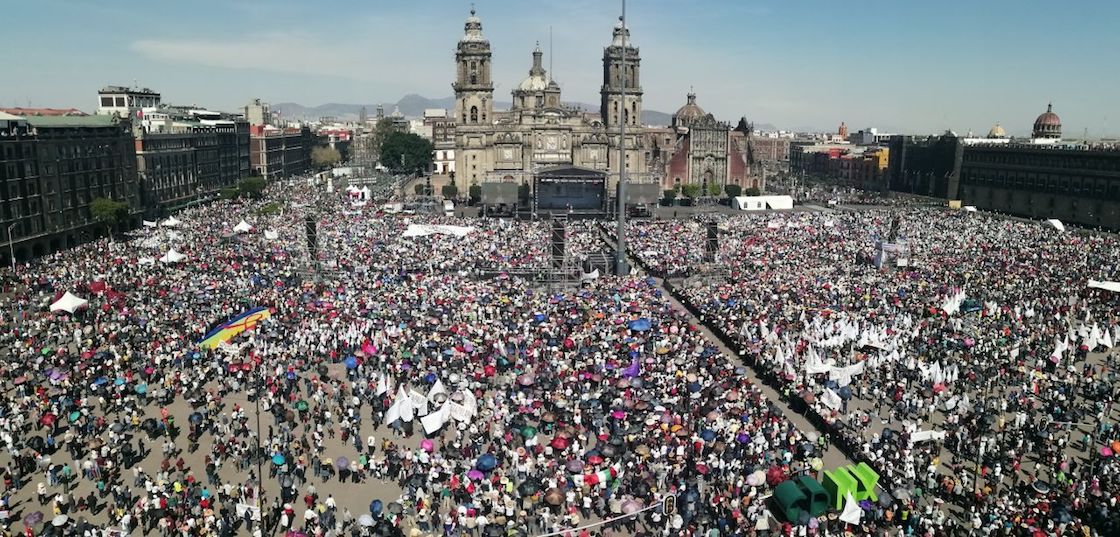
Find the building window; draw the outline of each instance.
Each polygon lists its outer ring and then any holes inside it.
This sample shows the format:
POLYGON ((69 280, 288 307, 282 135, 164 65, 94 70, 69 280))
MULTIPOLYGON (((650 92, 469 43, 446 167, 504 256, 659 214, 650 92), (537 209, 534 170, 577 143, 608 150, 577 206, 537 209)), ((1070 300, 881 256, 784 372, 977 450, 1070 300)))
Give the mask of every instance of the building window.
POLYGON ((470 119, 471 123, 474 123, 478 122, 478 107, 476 106, 472 106, 470 110, 470 119))

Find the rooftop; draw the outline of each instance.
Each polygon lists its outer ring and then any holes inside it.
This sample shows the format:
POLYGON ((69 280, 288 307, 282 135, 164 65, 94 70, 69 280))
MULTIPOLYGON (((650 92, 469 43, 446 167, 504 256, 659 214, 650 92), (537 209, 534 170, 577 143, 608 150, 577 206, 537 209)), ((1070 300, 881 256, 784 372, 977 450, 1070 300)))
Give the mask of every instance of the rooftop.
POLYGON ((47 108, 27 108, 16 107, 12 108, 0 108, 1 111, 14 115, 23 117, 38 116, 86 116, 86 113, 74 108, 63 109, 47 108))
POLYGON ((108 127, 118 124, 115 116, 99 115, 93 116, 27 116, 28 123, 34 127, 57 128, 75 127, 82 128, 108 127))
POLYGON ((159 95, 159 93, 149 88, 133 88, 122 86, 111 86, 106 86, 99 90, 99 94, 112 93, 129 93, 136 94, 159 95))

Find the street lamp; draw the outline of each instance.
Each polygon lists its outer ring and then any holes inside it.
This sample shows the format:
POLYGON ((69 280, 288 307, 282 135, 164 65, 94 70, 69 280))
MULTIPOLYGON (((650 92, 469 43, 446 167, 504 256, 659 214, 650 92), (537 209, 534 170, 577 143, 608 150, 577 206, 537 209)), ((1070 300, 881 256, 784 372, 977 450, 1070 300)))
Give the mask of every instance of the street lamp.
POLYGON ((7 228, 7 233, 9 245, 10 252, 11 266, 14 274, 16 270, 16 260, 14 252, 14 245, 12 237, 12 230, 18 223, 18 222, 10 224, 7 228))

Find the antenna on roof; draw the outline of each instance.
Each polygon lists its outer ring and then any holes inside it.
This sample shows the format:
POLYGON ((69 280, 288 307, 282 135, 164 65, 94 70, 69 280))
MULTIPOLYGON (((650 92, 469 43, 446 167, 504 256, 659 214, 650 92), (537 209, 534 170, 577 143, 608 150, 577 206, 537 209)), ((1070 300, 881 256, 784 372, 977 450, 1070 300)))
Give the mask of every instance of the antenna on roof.
POLYGON ((550 24, 549 31, 549 66, 548 75, 549 81, 552 81, 553 71, 553 61, 554 57, 553 50, 553 38, 552 27, 550 24))

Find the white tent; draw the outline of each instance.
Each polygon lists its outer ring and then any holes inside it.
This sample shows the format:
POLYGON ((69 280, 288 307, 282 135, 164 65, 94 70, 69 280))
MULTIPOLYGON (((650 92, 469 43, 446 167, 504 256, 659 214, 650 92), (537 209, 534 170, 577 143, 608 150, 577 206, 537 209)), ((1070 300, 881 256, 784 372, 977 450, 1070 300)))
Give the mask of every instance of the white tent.
POLYGON ((1063 232, 1067 229, 1060 220, 1056 219, 1048 219, 1045 223, 1058 231, 1063 232))
POLYGON ((441 234, 452 235, 460 237, 466 236, 474 230, 474 227, 447 225, 430 225, 410 224, 401 237, 408 237, 425 236, 435 234, 441 234))
POLYGON ((183 261, 187 256, 172 249, 159 259, 160 262, 165 263, 177 263, 183 261))
POLYGON ((143 222, 143 226, 146 227, 157 227, 158 223, 155 221, 150 221, 144 220, 143 222))
POLYGON ((162 222, 161 225, 165 227, 178 227, 182 222, 173 216, 162 222))
POLYGON ((768 196, 738 196, 731 199, 733 209, 748 211, 769 210, 785 210, 793 208, 793 197, 786 195, 770 195, 768 196))
POLYGON ((278 239, 279 235, 277 231, 273 230, 266 230, 264 234, 266 240, 274 240, 278 239))
POLYGON ((239 233, 247 233, 254 228, 243 219, 240 223, 233 227, 233 231, 239 233))
POLYGON ((138 264, 145 265, 151 265, 156 263, 156 259, 151 257, 142 257, 137 260, 138 264))
POLYGON ((87 305, 88 301, 74 295, 67 291, 59 300, 50 305, 50 312, 65 311, 72 314, 77 310, 87 305))
POLYGON ((1089 280, 1088 285, 1089 288, 1094 288, 1101 289, 1114 292, 1120 292, 1120 282, 1104 281, 1089 280))
POLYGON ((977 208, 974 206, 965 206, 961 208, 966 212, 977 212, 977 208))
POLYGON ((363 200, 367 200, 371 199, 371 189, 367 186, 366 186, 361 189, 362 195, 363 200))

